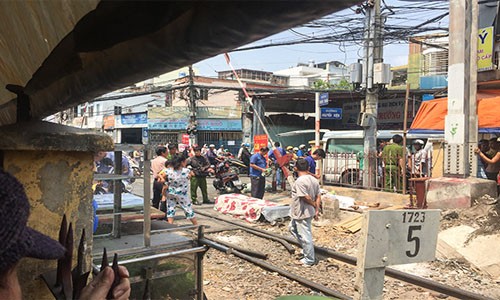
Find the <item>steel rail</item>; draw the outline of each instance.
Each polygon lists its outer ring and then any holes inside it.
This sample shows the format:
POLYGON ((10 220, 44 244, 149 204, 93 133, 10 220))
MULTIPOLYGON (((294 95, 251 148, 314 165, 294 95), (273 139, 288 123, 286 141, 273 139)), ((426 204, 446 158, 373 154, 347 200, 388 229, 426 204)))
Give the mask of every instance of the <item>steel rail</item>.
POLYGON ((323 294, 341 299, 346 299, 350 300, 352 298, 339 292, 295 274, 265 262, 260 259, 250 256, 232 248, 227 247, 223 245, 217 243, 213 241, 203 238, 198 241, 204 244, 224 253, 228 254, 232 254, 240 258, 259 266, 264 269, 277 273, 287 278, 297 282, 307 287, 312 289, 323 293, 323 294))
MULTIPOLYGON (((414 285, 461 299, 480 300, 492 300, 494 299, 482 295, 458 288, 450 286, 434 281, 390 268, 386 268, 384 273, 388 276, 414 285)), ((201 213, 196 211, 198 214, 222 221, 245 229, 245 231, 250 232, 254 231, 263 234, 284 240, 290 243, 300 246, 300 243, 294 239, 276 234, 257 228, 253 228, 249 226, 208 214, 201 213)), ((347 255, 341 253, 331 249, 315 246, 316 253, 353 265, 357 265, 357 258, 347 255)))
POLYGON ((248 249, 235 245, 234 244, 222 241, 219 240, 209 236, 205 236, 205 240, 203 241, 209 240, 213 242, 238 251, 247 255, 257 258, 265 260, 268 258, 268 255, 264 253, 248 249))

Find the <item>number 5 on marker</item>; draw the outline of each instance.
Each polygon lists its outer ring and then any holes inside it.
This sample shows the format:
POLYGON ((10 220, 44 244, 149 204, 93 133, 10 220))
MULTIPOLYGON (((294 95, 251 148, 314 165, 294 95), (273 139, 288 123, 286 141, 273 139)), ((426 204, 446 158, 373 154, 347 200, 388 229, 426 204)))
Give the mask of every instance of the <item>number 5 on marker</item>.
POLYGON ((415 257, 418 255, 420 248, 420 238, 416 236, 414 236, 414 231, 419 231, 423 228, 421 227, 423 226, 419 225, 408 226, 408 231, 407 240, 409 243, 414 242, 415 242, 414 250, 413 254, 410 250, 406 251, 406 255, 409 257, 415 257))

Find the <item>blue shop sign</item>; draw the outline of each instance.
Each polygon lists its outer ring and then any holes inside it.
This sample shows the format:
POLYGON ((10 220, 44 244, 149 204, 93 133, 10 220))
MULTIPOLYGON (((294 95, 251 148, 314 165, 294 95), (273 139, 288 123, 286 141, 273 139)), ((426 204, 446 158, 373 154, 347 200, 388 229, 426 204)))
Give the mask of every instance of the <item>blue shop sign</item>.
POLYGON ((147 114, 148 113, 135 113, 133 114, 122 114, 121 117, 121 124, 124 125, 146 124, 148 123, 147 114))
MULTIPOLYGON (((197 129, 204 131, 242 131, 242 124, 240 119, 198 119, 197 121, 198 125, 197 129)), ((189 120, 187 119, 150 119, 148 122, 148 130, 186 130, 189 120)))
POLYGON ((242 130, 242 123, 240 119, 199 119, 198 122, 198 130, 211 131, 238 131, 242 130))

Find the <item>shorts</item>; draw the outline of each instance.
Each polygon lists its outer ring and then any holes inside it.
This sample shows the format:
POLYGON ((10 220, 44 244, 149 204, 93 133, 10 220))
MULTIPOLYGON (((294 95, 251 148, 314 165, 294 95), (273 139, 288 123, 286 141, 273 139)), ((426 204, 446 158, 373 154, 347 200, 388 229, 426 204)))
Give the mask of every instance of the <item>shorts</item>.
POLYGON ((167 210, 166 214, 167 218, 174 218, 176 210, 176 205, 179 205, 184 212, 187 219, 191 219, 195 217, 195 214, 192 208, 192 204, 190 199, 186 196, 186 197, 167 194, 167 210))

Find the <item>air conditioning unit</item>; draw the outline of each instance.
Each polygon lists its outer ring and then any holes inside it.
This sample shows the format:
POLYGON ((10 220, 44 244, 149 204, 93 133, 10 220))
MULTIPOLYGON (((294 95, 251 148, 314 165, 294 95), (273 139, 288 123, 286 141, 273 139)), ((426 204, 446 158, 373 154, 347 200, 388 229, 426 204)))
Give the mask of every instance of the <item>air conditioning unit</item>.
POLYGON ((360 63, 354 63, 349 65, 350 77, 350 79, 351 83, 362 83, 362 64, 360 63))
POLYGON ((379 63, 375 63, 377 64, 374 64, 374 79, 373 83, 376 84, 388 84, 392 81, 392 76, 390 68, 390 64, 379 63))

